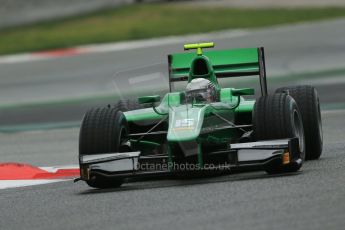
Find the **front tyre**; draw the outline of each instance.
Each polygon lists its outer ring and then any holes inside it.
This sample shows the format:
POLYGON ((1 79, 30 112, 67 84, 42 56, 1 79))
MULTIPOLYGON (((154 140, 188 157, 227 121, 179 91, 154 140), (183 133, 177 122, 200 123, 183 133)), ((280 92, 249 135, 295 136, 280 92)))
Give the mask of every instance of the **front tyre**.
POLYGON ((288 172, 295 172, 300 169, 305 158, 305 140, 302 119, 297 105, 294 99, 290 96, 286 94, 272 94, 274 95, 263 96, 256 101, 253 112, 253 120, 254 136, 257 141, 261 140, 284 139, 298 137, 300 152, 299 156, 292 156, 291 163, 284 165, 280 162, 265 169, 267 173, 272 174, 288 172))
POLYGON ((120 111, 124 112, 136 110, 140 109, 149 108, 151 107, 151 105, 147 105, 139 104, 138 101, 127 99, 123 100, 119 100, 114 106, 114 108, 120 111))
MULTIPOLYGON (((114 108, 103 107, 105 108, 94 108, 86 112, 81 125, 79 140, 79 155, 91 155, 109 153, 120 152, 123 144, 126 140, 126 137, 129 132, 127 122, 122 112, 114 108)), ((119 179, 115 180, 93 175, 90 175, 90 180, 86 181, 89 186, 97 188, 102 188, 119 187, 124 181, 119 179)))

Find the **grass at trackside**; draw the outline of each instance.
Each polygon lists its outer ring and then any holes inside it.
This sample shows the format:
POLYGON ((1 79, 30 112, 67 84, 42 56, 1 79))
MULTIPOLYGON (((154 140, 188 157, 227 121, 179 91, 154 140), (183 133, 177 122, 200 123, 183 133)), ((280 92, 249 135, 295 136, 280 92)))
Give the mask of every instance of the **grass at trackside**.
POLYGON ((251 28, 299 22, 334 18, 345 16, 345 8, 283 9, 242 9, 220 8, 190 7, 174 4, 147 4, 133 5, 63 20, 49 22, 33 25, 0 30, 0 54, 4 54, 20 52, 69 47, 83 44, 108 42, 139 39, 172 35, 178 35, 205 32, 228 29, 243 28, 251 28))

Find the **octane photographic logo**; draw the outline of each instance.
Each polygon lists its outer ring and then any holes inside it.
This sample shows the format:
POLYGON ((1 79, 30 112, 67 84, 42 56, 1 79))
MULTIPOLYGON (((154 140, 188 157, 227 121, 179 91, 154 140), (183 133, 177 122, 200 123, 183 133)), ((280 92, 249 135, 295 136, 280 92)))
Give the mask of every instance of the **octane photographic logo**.
POLYGON ((150 163, 146 162, 148 163, 142 163, 137 165, 138 169, 144 171, 165 171, 169 170, 176 171, 230 171, 231 169, 230 164, 226 162, 222 164, 209 164, 205 163, 202 167, 199 164, 195 163, 179 163, 173 162, 158 164, 150 163))

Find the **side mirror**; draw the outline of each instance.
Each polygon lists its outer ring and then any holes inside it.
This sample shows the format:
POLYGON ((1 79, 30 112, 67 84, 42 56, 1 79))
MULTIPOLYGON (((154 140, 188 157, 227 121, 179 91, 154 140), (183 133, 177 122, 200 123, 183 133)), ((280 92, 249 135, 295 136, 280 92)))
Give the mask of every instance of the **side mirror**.
POLYGON ((235 96, 251 95, 254 95, 255 92, 253 88, 243 88, 239 89, 232 89, 232 95, 235 96))
POLYGON ((159 102, 161 99, 162 98, 158 95, 154 95, 156 96, 147 96, 139 97, 138 100, 139 104, 144 104, 149 103, 154 104, 152 103, 159 102))

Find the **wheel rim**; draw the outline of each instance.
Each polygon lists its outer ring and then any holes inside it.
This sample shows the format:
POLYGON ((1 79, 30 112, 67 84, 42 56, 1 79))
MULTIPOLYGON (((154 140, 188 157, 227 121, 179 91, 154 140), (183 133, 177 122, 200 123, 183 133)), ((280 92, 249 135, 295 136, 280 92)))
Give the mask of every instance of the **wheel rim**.
POLYGON ((126 141, 128 140, 127 137, 127 131, 125 127, 123 126, 122 125, 120 132, 120 136, 119 140, 118 149, 119 152, 123 152, 124 150, 121 148, 126 141))
POLYGON ((301 118, 297 110, 295 110, 294 113, 294 136, 298 138, 299 140, 299 149, 302 154, 304 154, 305 150, 305 140, 303 126, 301 118))

